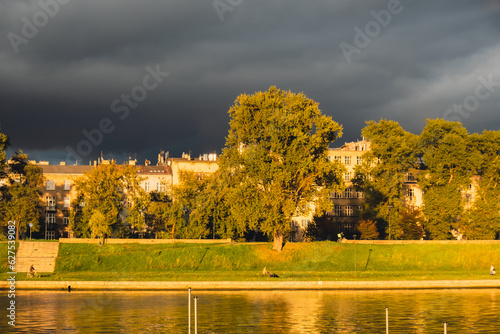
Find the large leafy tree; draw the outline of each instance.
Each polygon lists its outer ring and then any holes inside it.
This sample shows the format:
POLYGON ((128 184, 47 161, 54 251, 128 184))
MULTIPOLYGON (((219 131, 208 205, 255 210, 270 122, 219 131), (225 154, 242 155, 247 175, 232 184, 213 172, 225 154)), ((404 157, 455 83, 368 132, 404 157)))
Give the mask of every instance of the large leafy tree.
POLYGON ((423 192, 423 210, 426 220, 425 228, 431 239, 445 239, 451 237, 450 230, 463 231, 467 223, 464 217, 465 200, 464 191, 471 182, 472 178, 480 167, 481 156, 479 151, 475 149, 473 143, 466 130, 460 122, 451 122, 440 119, 428 120, 420 138, 422 157, 425 167, 419 175, 419 184, 423 192))
POLYGON ((396 239, 403 234, 401 213, 405 211, 405 175, 409 172, 414 172, 419 166, 419 153, 417 143, 418 136, 405 131, 397 122, 383 119, 378 122, 368 121, 366 126, 361 133, 371 142, 371 150, 366 152, 363 156, 363 164, 357 167, 356 176, 353 182, 358 190, 365 191, 365 207, 363 215, 365 219, 377 219, 385 223, 386 236, 390 239, 396 239))
POLYGON ((150 201, 149 201, 145 217, 146 218, 145 222, 149 231, 155 235, 155 237, 167 237, 174 238, 173 231, 175 234, 175 231, 169 227, 171 227, 169 223, 172 221, 171 216, 172 198, 165 192, 160 192, 154 191, 150 193, 150 201))
POLYGON ((229 111, 230 118, 230 129, 220 161, 221 178, 226 181, 224 194, 231 220, 238 231, 257 228, 274 238, 274 249, 281 251, 284 237, 289 233, 291 217, 309 210, 314 206, 318 210, 331 207, 328 196, 332 191, 341 190, 343 166, 328 161, 327 150, 330 144, 342 135, 342 127, 320 111, 318 104, 301 93, 297 94, 272 87, 266 92, 258 92, 252 95, 243 94, 239 96, 229 111))
POLYGON ((2 215, 4 225, 9 221, 15 221, 16 225, 16 239, 19 240, 19 234, 27 231, 31 223, 32 225, 31 230, 37 232, 40 228, 39 222, 42 216, 43 210, 42 192, 43 184, 43 177, 42 170, 38 167, 28 163, 28 156, 21 151, 17 151, 8 163, 7 174, 7 182, 3 189, 2 198, 2 215))
POLYGON ((100 165, 76 181, 77 197, 72 206, 70 217, 71 229, 79 236, 101 237, 107 234, 122 236, 126 233, 126 226, 143 229, 145 225, 145 213, 149 199, 143 189, 139 186, 141 179, 135 172, 133 166, 120 167, 112 163, 107 165, 100 165))
POLYGON ((491 239, 500 238, 500 131, 485 131, 481 134, 474 134, 470 136, 473 144, 473 149, 480 153, 478 176, 473 183, 475 192, 472 203, 468 203, 466 219, 467 223, 464 227, 464 234, 470 239, 491 239))
POLYGON ((0 217, 6 217, 4 212, 6 208, 6 192, 7 188, 5 184, 6 179, 7 175, 7 170, 6 151, 8 147, 9 143, 8 137, 4 134, 0 132, 0 190, 0 217))
POLYGON ((180 183, 172 188, 173 202, 168 212, 169 219, 166 221, 171 227, 171 234, 173 238, 192 238, 196 239, 206 237, 209 233, 209 226, 212 218, 210 201, 207 201, 207 189, 208 179, 200 177, 193 172, 181 172, 180 177, 180 183))
MULTIPOLYGON (((0 180, 4 179, 6 176, 6 169, 7 165, 6 158, 6 151, 9 144, 9 138, 4 134, 0 132, 0 180)), ((1 128, 0 126, 0 130, 1 132, 1 128)))

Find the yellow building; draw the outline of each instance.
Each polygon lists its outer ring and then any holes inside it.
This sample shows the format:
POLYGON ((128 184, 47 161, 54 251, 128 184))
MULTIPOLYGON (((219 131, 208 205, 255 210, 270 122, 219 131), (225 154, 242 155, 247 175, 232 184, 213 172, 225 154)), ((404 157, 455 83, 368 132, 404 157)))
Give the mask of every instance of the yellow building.
POLYGON ((370 142, 363 139, 359 141, 346 143, 342 146, 338 148, 333 148, 328 150, 328 157, 330 161, 339 161, 345 166, 346 172, 343 176, 346 187, 341 193, 336 192, 331 195, 331 200, 334 204, 334 208, 330 215, 333 216, 338 225, 338 230, 350 235, 355 234, 356 228, 356 224, 359 219, 359 215, 364 201, 364 193, 356 191, 353 186, 352 181, 355 175, 355 170, 356 166, 361 165, 363 160, 362 155, 371 149, 370 142))
POLYGON ((200 155, 198 159, 191 158, 190 154, 183 154, 181 158, 167 158, 166 160, 167 166, 171 168, 172 172, 172 185, 178 185, 180 181, 180 176, 181 172, 193 172, 201 178, 205 176, 213 173, 217 171, 219 167, 217 154, 213 153, 214 154, 208 154, 200 155))
POLYGON ((92 166, 79 165, 50 165, 43 163, 38 165, 42 169, 45 180, 43 197, 45 202, 44 226, 41 230, 45 230, 45 238, 49 240, 64 237, 70 237, 69 224, 69 211, 71 202, 76 196, 76 190, 74 186, 76 180, 84 175, 84 173, 91 171, 92 166))

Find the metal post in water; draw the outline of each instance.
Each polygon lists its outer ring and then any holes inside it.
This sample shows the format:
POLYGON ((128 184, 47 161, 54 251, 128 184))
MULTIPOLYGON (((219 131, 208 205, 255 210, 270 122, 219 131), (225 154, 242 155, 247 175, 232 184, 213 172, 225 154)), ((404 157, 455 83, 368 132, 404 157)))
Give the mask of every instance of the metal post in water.
POLYGON ((442 323, 444 324, 444 334, 447 334, 447 322, 442 323))
POLYGON ((195 296, 194 299, 194 333, 196 334, 198 333, 197 328, 198 330, 197 321, 197 303, 198 297, 195 296))
POLYGON ((191 287, 189 287, 188 290, 188 334, 191 334, 191 287))
POLYGON ((389 334, 389 320, 388 311, 388 307, 385 308, 386 312, 386 334, 389 334))

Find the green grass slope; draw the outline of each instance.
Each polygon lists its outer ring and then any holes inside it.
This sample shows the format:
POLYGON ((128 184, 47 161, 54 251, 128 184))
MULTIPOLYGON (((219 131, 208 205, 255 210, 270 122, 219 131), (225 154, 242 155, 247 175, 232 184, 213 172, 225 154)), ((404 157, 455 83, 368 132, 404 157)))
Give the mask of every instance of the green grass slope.
POLYGON ((42 279, 57 280, 264 280, 341 280, 432 279, 490 279, 489 268, 491 264, 500 268, 500 244, 417 244, 395 245, 345 244, 330 242, 315 242, 313 243, 288 243, 280 254, 273 251, 270 244, 265 243, 257 244, 239 243, 227 244, 184 244, 180 243, 152 245, 134 244, 109 244, 102 246, 95 244, 61 244, 54 274, 43 274, 42 279), (280 278, 269 278, 262 275, 262 270, 265 265, 269 271, 279 274, 280 278))

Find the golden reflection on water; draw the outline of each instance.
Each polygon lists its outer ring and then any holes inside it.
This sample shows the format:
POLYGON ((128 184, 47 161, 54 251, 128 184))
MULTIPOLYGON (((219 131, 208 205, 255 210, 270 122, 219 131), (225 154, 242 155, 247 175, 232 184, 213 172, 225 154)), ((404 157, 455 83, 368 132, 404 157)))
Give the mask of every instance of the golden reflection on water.
MULTIPOLYGON (((496 333, 500 327, 498 316, 500 312, 500 290, 432 290, 366 291, 237 291, 225 292, 193 291, 193 296, 198 295, 199 333, 385 333, 385 307, 389 307, 391 333, 443 333, 443 321, 447 321, 449 333, 496 333)), ((140 292, 98 291, 18 291, 16 299, 16 332, 39 333, 187 333, 187 292, 144 291, 140 292)), ((8 299, 3 291, 0 297, 3 311, 8 299)), ((0 325, 0 332, 7 332, 8 326, 5 320, 0 325)))

